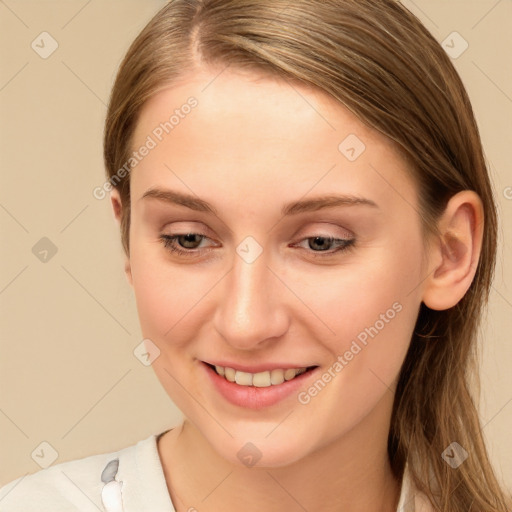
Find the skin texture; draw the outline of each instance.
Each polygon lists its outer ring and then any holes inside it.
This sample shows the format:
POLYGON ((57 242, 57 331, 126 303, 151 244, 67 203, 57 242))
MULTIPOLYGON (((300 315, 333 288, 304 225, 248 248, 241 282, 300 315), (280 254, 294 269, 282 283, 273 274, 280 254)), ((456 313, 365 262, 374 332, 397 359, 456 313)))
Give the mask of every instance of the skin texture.
MULTIPOLYGON (((423 241, 416 186, 393 143, 357 119, 350 111, 323 93, 247 71, 201 69, 154 96, 143 108, 131 145, 138 149, 157 126, 193 95, 199 103, 131 172, 130 256, 125 261, 126 274, 135 294, 142 332, 161 352, 152 365, 161 384, 186 417, 184 423, 160 437, 158 447, 171 497, 179 512, 195 507, 199 511, 263 510, 270 511, 395 511, 401 484, 391 475, 386 446, 396 381, 411 338, 421 301, 436 310, 454 306, 464 294, 473 280, 481 244, 483 215, 479 197, 468 190, 453 196, 439 224, 444 237, 423 241), (395 304, 401 309, 308 404, 299 403, 296 393, 272 406, 255 411, 230 404, 210 385, 200 361, 227 360, 247 365, 282 361, 297 367, 317 365, 326 372, 365 328, 372 326, 395 304), (331 194, 348 194, 373 200, 378 206, 346 205, 287 216, 280 214, 285 203, 331 194), (196 211, 142 195, 154 186, 190 194, 213 204, 217 214, 196 211), (170 252, 159 237, 164 235, 195 233, 205 236, 188 245, 201 255, 187 258, 170 252), (247 263, 235 251, 248 235, 255 239, 263 251, 253 263, 247 263), (352 133, 366 145, 359 157, 351 162, 337 146, 352 133), (337 253, 329 243, 323 252, 313 242, 319 236, 356 240, 353 247, 337 253), (246 467, 236 455, 248 441, 257 447, 262 456, 253 467, 246 467)), ((115 218, 119 223, 122 204, 116 190, 111 196, 115 218)), ((302 388, 306 390, 314 382, 308 379, 302 388)))

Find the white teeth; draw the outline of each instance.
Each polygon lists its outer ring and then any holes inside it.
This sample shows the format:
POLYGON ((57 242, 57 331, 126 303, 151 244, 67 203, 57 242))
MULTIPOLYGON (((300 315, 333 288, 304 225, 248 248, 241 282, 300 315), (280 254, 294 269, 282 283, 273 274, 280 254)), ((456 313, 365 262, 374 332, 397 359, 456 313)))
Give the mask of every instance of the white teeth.
POLYGON ((287 369, 284 373, 284 379, 287 381, 292 379, 296 376, 296 372, 295 369, 287 369))
POLYGON ((236 373, 234 369, 226 367, 224 370, 225 370, 225 377, 228 381, 233 382, 235 382, 235 377, 236 373))
POLYGON ((274 385, 278 385, 284 382, 284 374, 283 370, 277 369, 270 371, 270 376, 271 384, 274 385))
POLYGON ((270 372, 269 371, 265 371, 263 372, 257 373, 253 375, 252 380, 252 385, 256 387, 269 387, 271 384, 270 372))
POLYGON ((282 384, 284 381, 288 381, 307 371, 307 368, 281 369, 276 369, 269 371, 265 371, 253 374, 248 372, 238 371, 232 368, 215 365, 215 369, 218 375, 225 377, 229 382, 235 382, 239 385, 244 386, 265 387, 282 384))
POLYGON ((236 371, 235 376, 235 382, 240 385, 247 386, 252 386, 253 374, 245 372, 240 371, 236 371))

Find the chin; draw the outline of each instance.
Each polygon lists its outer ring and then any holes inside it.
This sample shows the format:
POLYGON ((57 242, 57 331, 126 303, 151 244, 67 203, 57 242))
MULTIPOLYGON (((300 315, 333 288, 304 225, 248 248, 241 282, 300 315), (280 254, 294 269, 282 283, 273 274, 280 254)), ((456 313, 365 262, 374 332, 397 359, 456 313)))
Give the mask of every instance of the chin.
POLYGON ((240 467, 275 468, 287 466, 296 462, 308 456, 313 447, 308 445, 289 433, 283 430, 282 437, 273 434, 267 438, 268 430, 259 436, 241 436, 238 438, 228 438, 209 440, 212 447, 220 456, 230 463, 240 467))

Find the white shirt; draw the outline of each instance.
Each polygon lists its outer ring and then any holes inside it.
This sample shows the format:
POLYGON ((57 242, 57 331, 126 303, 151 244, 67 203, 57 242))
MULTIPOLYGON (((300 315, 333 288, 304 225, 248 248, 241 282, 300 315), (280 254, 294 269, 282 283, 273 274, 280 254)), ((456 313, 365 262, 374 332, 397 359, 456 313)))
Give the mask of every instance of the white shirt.
MULTIPOLYGON (((167 487, 163 469, 158 453, 157 442, 158 434, 154 434, 133 445, 115 452, 94 455, 58 464, 14 480, 0 488, 0 512, 175 512, 167 487)), ((406 468, 403 479, 400 498, 397 512, 429 512, 433 510, 424 496, 414 491, 406 468)), ((193 509, 201 510, 201 503, 186 504, 193 509)))

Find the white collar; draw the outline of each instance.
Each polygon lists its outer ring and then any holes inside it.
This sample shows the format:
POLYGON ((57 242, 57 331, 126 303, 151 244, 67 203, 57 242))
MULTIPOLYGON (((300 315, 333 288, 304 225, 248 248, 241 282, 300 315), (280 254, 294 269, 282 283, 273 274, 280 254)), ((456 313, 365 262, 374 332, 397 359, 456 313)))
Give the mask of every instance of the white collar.
MULTIPOLYGON (((156 510, 164 512, 175 512, 168 491, 162 465, 159 456, 157 444, 158 435, 154 434, 134 445, 116 453, 112 459, 118 459, 119 463, 115 464, 109 459, 107 467, 110 463, 110 472, 106 471, 103 483, 104 498, 107 502, 106 512, 129 512, 133 510, 144 511, 148 510, 147 496, 151 496, 151 510, 156 510), (121 497, 124 508, 119 504, 121 497)), ((397 512, 429 512, 433 510, 425 496, 414 488, 407 463, 404 470, 397 512)))
POLYGON ((408 462, 405 465, 402 481, 401 492, 397 510, 397 512, 433 512, 433 508, 428 499, 425 495, 415 488, 410 474, 408 462))

